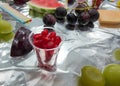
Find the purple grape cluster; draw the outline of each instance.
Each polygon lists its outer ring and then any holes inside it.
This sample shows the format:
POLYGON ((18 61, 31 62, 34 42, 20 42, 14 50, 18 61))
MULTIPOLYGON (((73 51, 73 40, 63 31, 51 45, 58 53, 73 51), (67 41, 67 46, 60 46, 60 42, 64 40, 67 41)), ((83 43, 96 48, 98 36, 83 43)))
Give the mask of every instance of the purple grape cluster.
POLYGON ((94 22, 98 20, 99 16, 99 14, 98 10, 95 9, 90 7, 87 3, 88 2, 81 2, 83 3, 78 3, 78 5, 74 8, 76 9, 73 9, 68 13, 66 9, 62 7, 60 7, 56 8, 55 15, 57 19, 58 20, 62 22, 64 22, 66 19, 67 23, 66 28, 72 30, 76 29, 74 28, 78 28, 78 29, 83 31, 90 30, 92 28, 94 28, 94 22))
POLYGON ((94 22, 95 22, 97 21, 99 17, 99 13, 98 10, 94 9, 96 8, 92 8, 86 3, 88 2, 81 2, 83 3, 78 3, 78 5, 74 8, 76 9, 73 9, 69 12, 67 12, 67 9, 63 7, 60 7, 56 8, 54 15, 55 16, 48 15, 44 17, 43 16, 43 21, 45 25, 50 26, 54 26, 55 22, 62 23, 66 22, 65 21, 67 22, 66 27, 67 29, 74 30, 76 28, 82 31, 91 30, 89 29, 94 28, 94 22))
MULTIPOLYGON (((96 22, 97 21, 99 17, 99 13, 98 10, 94 9, 95 8, 90 8, 90 6, 85 2, 83 3, 78 3, 78 4, 75 9, 74 12, 72 12, 75 16, 76 14, 76 20, 78 20, 73 22, 75 26, 76 24, 77 28, 78 29, 82 31, 91 30, 89 29, 94 28, 94 22, 96 22)), ((68 17, 66 18, 68 22, 69 25, 70 23, 69 24, 70 19, 72 22, 74 17, 73 15, 72 18, 68 17)), ((68 13, 67 15, 71 14, 72 13, 68 13)))

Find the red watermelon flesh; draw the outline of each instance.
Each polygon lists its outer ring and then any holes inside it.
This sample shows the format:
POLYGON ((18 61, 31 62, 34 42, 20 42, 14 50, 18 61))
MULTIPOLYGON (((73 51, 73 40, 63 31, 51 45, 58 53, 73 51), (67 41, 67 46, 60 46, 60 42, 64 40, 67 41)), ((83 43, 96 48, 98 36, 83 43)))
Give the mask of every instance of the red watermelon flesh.
POLYGON ((56 0, 31 0, 32 3, 34 3, 39 6, 47 7, 52 8, 56 8, 61 6, 65 7, 63 6, 65 5, 56 0))

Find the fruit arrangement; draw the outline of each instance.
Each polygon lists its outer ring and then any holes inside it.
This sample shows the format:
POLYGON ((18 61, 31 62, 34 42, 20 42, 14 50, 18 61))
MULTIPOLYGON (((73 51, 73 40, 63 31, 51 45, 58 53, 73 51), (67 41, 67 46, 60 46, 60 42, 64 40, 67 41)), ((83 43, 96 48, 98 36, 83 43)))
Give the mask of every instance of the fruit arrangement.
POLYGON ((63 3, 59 1, 55 0, 49 0, 51 1, 47 0, 31 0, 27 2, 28 6, 30 7, 29 14, 34 17, 43 17, 44 15, 49 13, 50 14, 54 14, 56 8, 61 6, 62 7, 68 8, 67 7, 64 3, 63 3))
POLYGON ((94 28, 94 22, 96 22, 97 21, 99 17, 99 13, 98 10, 95 9, 91 7, 86 3, 88 2, 81 2, 83 3, 78 3, 78 5, 74 8, 76 9, 72 9, 70 13, 67 14, 67 18, 66 18, 68 22, 68 25, 66 26, 73 26, 73 30, 76 25, 77 27, 77 29, 82 31, 91 30, 89 29, 94 28), (74 23, 73 21, 74 19, 74 23))
MULTIPOLYGON (((66 27, 67 29, 74 30, 76 27, 77 29, 78 30, 84 31, 89 30, 91 30, 89 29, 94 28, 94 22, 95 22, 97 21, 99 17, 99 13, 98 10, 97 10, 94 8, 90 7, 87 3, 88 2, 81 2, 83 3, 78 3, 78 5, 73 9, 69 12, 67 12, 67 9, 63 7, 57 7, 54 14, 55 17, 57 22, 60 23, 62 23, 67 22, 66 27)), ((51 21, 52 23, 54 19, 50 18, 53 20, 51 21)), ((47 20, 46 21, 47 23, 47 20)))
POLYGON ((7 21, 2 19, 2 15, 1 14, 0 25, 0 42, 7 42, 11 40, 14 36, 13 28, 11 24, 9 24, 11 23, 7 21))
POLYGON ((103 71, 102 71, 96 67, 94 66, 84 66, 81 70, 81 75, 82 76, 78 77, 78 86, 120 86, 120 81, 119 83, 120 79, 119 75, 120 77, 120 71, 119 73, 120 69, 120 64, 111 63, 113 64, 109 64, 104 67, 103 71))
POLYGON ((17 31, 14 38, 12 42, 10 53, 10 56, 13 57, 17 57, 25 55, 29 53, 33 48, 30 43, 28 39, 28 37, 31 32, 30 30, 24 27, 20 27, 17 31))

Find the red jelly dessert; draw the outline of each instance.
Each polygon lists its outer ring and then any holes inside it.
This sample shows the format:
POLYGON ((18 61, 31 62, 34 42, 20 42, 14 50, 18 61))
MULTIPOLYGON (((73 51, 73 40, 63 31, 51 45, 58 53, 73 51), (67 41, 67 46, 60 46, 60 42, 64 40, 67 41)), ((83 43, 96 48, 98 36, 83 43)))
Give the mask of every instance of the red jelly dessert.
POLYGON ((60 36, 57 36, 56 32, 55 31, 51 31, 53 32, 46 30, 48 29, 44 29, 41 33, 34 34, 32 38, 33 38, 32 40, 36 53, 38 61, 38 65, 39 67, 48 71, 55 71, 56 69, 56 62, 57 56, 59 52, 60 48, 60 46, 59 46, 62 40, 60 36))
POLYGON ((34 34, 33 38, 33 42, 36 47, 44 49, 48 49, 55 48, 60 44, 61 40, 60 36, 57 36, 55 31, 50 32, 49 33, 47 29, 43 30, 41 33, 35 34, 34 34))

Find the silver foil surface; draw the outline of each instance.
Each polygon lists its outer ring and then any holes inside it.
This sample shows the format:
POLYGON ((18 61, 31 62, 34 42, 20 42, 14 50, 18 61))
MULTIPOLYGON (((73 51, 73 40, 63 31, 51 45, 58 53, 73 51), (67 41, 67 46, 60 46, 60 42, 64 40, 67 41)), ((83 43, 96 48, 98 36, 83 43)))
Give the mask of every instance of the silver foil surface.
MULTIPOLYGON (((104 69, 105 65, 112 63, 120 63, 114 59, 113 52, 115 49, 120 48, 120 29, 104 28, 100 28, 99 26, 99 22, 95 22, 95 28, 90 31, 86 31, 84 32, 76 30, 72 30, 72 31, 65 28, 65 24, 61 24, 57 23, 55 25, 55 30, 57 31, 65 37, 65 40, 61 47, 60 52, 58 56, 57 63, 57 71, 53 73, 50 73, 42 70, 38 68, 36 63, 37 61, 36 56, 33 49, 29 54, 18 58, 14 58, 10 57, 10 52, 12 41, 12 40, 6 43, 0 43, 0 86, 77 86, 77 77, 80 76, 81 68, 86 65, 92 65, 97 67, 102 70, 104 69)), ((32 18, 32 22, 31 22, 27 24, 23 25, 13 19, 8 15, 5 13, 1 11, 4 15, 3 14, 3 18, 9 20, 12 24, 14 28, 14 32, 15 31, 20 27, 22 26, 26 27, 32 31, 38 31, 41 26, 43 26, 43 24, 42 19, 38 18, 32 18)), ((12 5, 15 9, 19 10, 22 13, 27 16, 29 16, 29 7, 26 5, 22 6, 18 6, 12 5)), ((110 4, 104 3, 105 4, 100 7, 103 9, 107 9, 111 7, 111 9, 115 8, 114 6, 110 4)))

